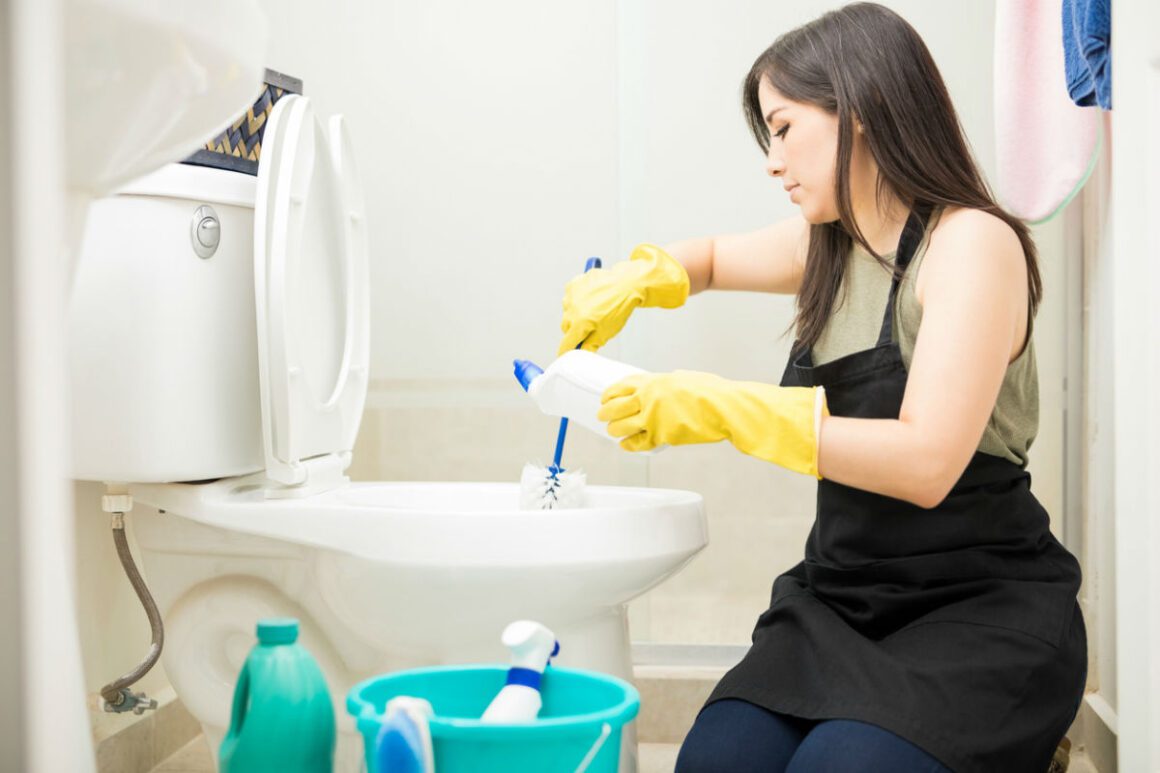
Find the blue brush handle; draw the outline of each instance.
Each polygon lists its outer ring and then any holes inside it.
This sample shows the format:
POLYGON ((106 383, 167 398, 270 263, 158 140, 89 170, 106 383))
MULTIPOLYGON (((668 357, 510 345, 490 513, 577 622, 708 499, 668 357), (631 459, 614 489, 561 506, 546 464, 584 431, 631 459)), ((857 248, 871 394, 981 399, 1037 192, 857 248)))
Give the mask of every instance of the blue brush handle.
MULTIPOLYGON (((564 471, 561 465, 563 448, 565 440, 568 424, 568 420, 565 416, 561 420, 554 457, 553 465, 550 470, 554 476, 564 471)), ((586 263, 584 271, 585 273, 594 268, 602 268, 602 260, 598 257, 590 257, 586 263)), ((578 349, 581 348, 583 341, 574 348, 578 349)))

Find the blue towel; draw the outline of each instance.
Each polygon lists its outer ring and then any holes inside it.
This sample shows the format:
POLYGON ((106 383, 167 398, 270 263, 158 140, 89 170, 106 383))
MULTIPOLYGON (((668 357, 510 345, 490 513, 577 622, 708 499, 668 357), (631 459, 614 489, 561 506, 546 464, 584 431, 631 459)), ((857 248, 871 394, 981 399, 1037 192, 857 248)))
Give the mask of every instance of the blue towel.
POLYGON ((1076 104, 1082 106, 1097 105, 1106 110, 1111 110, 1111 93, 1112 77, 1110 11, 1111 0, 1062 0, 1062 19, 1064 58, 1068 93, 1076 104))

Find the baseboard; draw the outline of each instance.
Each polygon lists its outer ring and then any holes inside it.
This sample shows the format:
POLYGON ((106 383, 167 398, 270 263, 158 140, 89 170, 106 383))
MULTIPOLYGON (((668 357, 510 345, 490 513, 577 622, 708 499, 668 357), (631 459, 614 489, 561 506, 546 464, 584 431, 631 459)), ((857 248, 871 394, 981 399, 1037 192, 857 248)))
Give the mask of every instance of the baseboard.
POLYGON ((1114 710, 1099 693, 1088 693, 1081 704, 1077 717, 1068 734, 1073 743, 1073 748, 1086 756, 1099 773, 1117 773, 1118 769, 1116 715, 1114 710))

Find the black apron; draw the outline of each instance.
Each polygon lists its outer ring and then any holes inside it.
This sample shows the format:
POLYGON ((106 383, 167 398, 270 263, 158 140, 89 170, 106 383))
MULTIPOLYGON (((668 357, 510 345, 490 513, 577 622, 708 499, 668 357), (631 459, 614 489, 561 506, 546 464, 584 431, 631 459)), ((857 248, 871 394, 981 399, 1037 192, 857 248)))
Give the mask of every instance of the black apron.
MULTIPOLYGON (((1054 750, 1076 714, 1086 678, 1086 633, 1076 598, 1082 576, 1077 560, 1050 534, 1048 515, 1030 491, 1030 475, 1014 462, 977 452, 944 502, 931 509, 827 480, 818 481, 816 518, 806 544, 804 560, 774 581, 769 608, 758 618, 748 653, 718 684, 706 703, 735 697, 780 713, 810 719, 854 719, 878 725, 916 744, 958 773, 1046 773, 1054 750)), ((898 344, 893 341, 892 324, 899 279, 894 278, 877 346, 815 367, 809 350, 787 364, 782 386, 824 386, 832 416, 898 419, 908 378, 898 344)), ((920 243, 930 211, 911 213, 895 258, 904 270, 920 243)))

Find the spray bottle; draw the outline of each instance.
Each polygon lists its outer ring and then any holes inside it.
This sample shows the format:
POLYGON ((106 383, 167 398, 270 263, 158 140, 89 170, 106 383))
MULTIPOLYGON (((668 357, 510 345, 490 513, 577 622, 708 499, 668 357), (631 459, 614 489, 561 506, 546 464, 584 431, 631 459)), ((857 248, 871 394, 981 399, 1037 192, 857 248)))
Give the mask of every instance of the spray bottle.
POLYGON ((596 415, 601 406, 601 396, 608 387, 629 376, 647 372, 641 369, 583 350, 574 350, 565 353, 544 369, 527 360, 515 360, 515 376, 543 413, 552 416, 565 417, 616 443, 622 440, 607 433, 607 423, 599 420, 596 415))
POLYGON ((527 620, 510 623, 502 634, 502 641, 511 651, 511 664, 505 685, 488 706, 481 718, 481 722, 498 723, 529 722, 536 718, 542 705, 540 686, 541 676, 549 662, 559 651, 559 644, 551 630, 539 623, 527 620))

